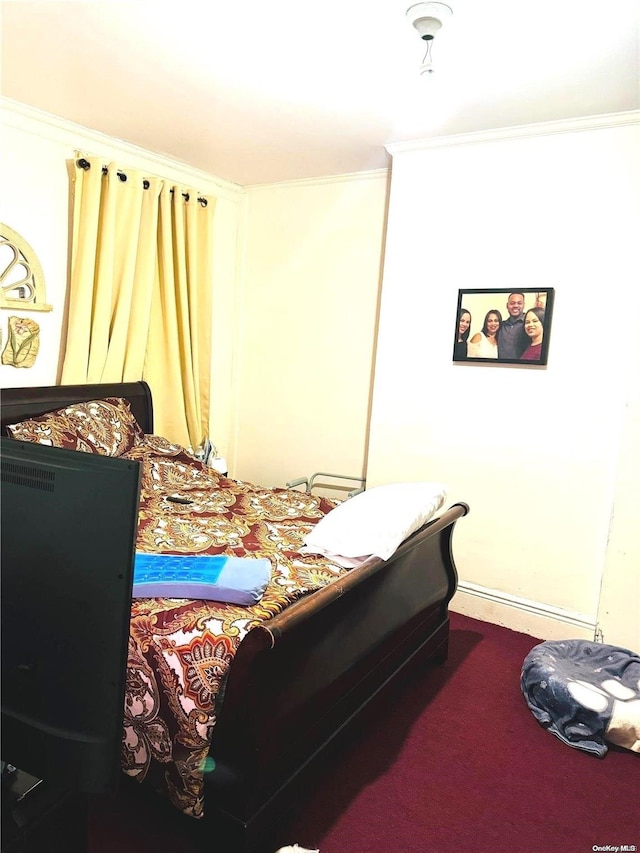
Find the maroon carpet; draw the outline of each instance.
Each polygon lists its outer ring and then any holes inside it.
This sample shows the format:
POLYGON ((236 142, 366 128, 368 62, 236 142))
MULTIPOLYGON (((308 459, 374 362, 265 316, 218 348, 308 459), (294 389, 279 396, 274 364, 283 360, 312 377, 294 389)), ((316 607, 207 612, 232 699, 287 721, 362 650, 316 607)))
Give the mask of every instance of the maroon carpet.
MULTIPOLYGON (((528 710, 518 685, 522 661, 538 639, 452 613, 449 662, 441 668, 414 672, 369 711, 340 755, 331 761, 305 800, 267 849, 294 843, 326 853, 545 853, 588 853, 600 847, 627 845, 640 847, 640 822, 637 793, 640 756, 612 747, 603 760, 569 747, 541 728, 528 710)), ((95 802, 91 816, 89 853, 234 853, 211 845, 199 846, 187 838, 168 805, 119 797, 95 802)))

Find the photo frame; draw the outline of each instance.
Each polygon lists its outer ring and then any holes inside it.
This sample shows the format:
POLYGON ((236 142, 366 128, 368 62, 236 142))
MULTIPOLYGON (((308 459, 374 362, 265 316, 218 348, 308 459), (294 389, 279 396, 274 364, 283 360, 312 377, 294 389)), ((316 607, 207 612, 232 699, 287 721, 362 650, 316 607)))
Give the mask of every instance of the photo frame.
POLYGON ((555 288, 533 289, 500 288, 496 289, 460 289, 458 293, 453 351, 453 361, 462 363, 513 364, 525 366, 547 365, 551 333, 551 325, 555 288))

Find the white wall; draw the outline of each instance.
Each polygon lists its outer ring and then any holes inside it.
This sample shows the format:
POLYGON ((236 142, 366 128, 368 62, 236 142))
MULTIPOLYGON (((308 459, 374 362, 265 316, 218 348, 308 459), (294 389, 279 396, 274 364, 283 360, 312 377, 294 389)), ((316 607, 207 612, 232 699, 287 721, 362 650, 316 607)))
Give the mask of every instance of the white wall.
MULTIPOLYGON (((358 175, 247 188, 245 239, 244 289, 240 299, 236 381, 237 457, 230 462, 233 475, 255 482, 281 486, 293 478, 322 471, 360 477, 365 469, 367 436, 388 185, 387 172, 371 172, 358 175)), ((325 491, 340 498, 342 493, 325 491)), ((342 481, 352 489, 356 484, 342 481)))
POLYGON ((76 149, 114 161, 125 167, 141 169, 194 188, 218 198, 214 222, 214 316, 212 334, 212 433, 222 453, 229 452, 231 437, 231 413, 233 316, 239 254, 239 229, 242 204, 242 189, 166 157, 136 147, 4 98, 0 103, 2 157, 0 161, 0 220, 22 236, 35 252, 42 266, 46 284, 46 301, 54 307, 50 313, 7 310, 0 311, 3 345, 6 340, 7 318, 12 315, 28 316, 41 326, 41 346, 35 365, 29 369, 0 365, 0 387, 14 387, 56 384, 68 273, 67 267, 69 230, 69 183, 66 161, 73 158, 76 149))
MULTIPOLYGON (((455 546, 462 591, 455 597, 453 608, 541 636, 592 636, 595 628, 609 532, 629 390, 638 383, 636 325, 640 304, 637 272, 640 184, 638 173, 639 127, 636 113, 599 128, 600 120, 524 128, 505 135, 481 133, 425 145, 395 146, 369 449, 369 485, 397 480, 440 479, 449 485, 451 499, 468 501, 472 512, 458 524, 455 546), (548 367, 528 367, 451 363, 458 288, 555 287, 556 293, 548 367)), ((616 627, 610 623, 604 641, 620 642, 630 634, 618 609, 616 627)))
POLYGON ((625 412, 623 433, 616 474, 614 503, 612 508, 607 551, 598 612, 598 625, 607 643, 614 638, 616 643, 640 652, 640 537, 637 518, 640 500, 640 349, 635 349, 630 367, 629 378, 628 404, 625 412))

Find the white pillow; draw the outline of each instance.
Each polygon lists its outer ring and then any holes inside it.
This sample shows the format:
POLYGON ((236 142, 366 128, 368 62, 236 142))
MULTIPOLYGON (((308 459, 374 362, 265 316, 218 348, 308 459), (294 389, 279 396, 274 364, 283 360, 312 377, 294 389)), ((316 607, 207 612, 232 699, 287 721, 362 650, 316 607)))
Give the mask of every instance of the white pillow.
POLYGON ((427 482, 385 484, 369 489, 340 504, 321 519, 305 537, 305 551, 331 556, 336 555, 351 558, 363 558, 374 555, 387 560, 404 540, 433 516, 443 504, 446 496, 446 487, 439 483, 427 482))

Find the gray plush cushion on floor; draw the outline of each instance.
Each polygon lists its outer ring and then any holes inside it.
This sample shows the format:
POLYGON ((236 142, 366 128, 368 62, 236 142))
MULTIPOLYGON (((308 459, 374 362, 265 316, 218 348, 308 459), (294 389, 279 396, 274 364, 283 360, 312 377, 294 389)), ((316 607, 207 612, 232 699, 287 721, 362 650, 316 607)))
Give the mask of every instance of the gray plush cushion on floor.
POLYGON ((521 689, 529 708, 538 722, 569 746, 587 751, 602 757, 608 751, 607 741, 640 752, 640 656, 628 649, 584 640, 545 641, 534 647, 524 660, 521 675, 521 689))

